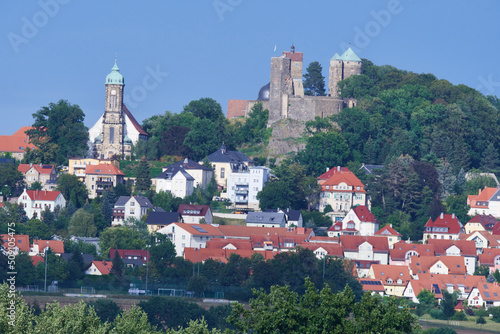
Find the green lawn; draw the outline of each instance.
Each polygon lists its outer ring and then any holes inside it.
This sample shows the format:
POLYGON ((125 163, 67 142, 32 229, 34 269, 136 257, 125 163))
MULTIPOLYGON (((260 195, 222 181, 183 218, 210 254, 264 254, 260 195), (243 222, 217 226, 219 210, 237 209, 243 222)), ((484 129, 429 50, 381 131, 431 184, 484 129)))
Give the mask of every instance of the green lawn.
POLYGON ((455 329, 471 330, 479 332, 490 333, 500 333, 500 323, 497 323, 486 317, 485 316, 486 324, 482 325, 482 327, 476 323, 477 316, 469 317, 467 321, 452 321, 448 324, 447 320, 438 320, 432 318, 427 314, 419 318, 419 324, 422 326, 437 327, 435 328, 447 326, 451 327, 455 329))
POLYGON ((234 219, 217 217, 213 217, 213 224, 227 225, 244 226, 246 225, 245 220, 246 219, 234 219))
MULTIPOLYGON (((135 170, 138 166, 139 164, 139 160, 135 161, 121 160, 120 163, 120 170, 124 173, 126 177, 136 177, 135 170)), ((162 168, 166 166, 171 164, 173 162, 152 161, 148 161, 148 162, 150 166, 150 172, 151 178, 153 178, 157 176, 162 172, 162 168)))

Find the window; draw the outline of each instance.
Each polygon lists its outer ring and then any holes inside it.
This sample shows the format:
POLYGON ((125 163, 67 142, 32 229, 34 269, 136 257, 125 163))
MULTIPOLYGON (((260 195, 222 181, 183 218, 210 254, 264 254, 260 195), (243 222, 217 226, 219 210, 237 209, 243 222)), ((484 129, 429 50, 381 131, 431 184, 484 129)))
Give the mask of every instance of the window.
POLYGON ((114 127, 110 127, 110 136, 109 143, 113 144, 114 142, 114 127))
POLYGON ((133 206, 135 206, 135 202, 132 201, 130 205, 133 206))
POLYGON ((220 174, 220 178, 225 178, 225 168, 221 168, 220 174))

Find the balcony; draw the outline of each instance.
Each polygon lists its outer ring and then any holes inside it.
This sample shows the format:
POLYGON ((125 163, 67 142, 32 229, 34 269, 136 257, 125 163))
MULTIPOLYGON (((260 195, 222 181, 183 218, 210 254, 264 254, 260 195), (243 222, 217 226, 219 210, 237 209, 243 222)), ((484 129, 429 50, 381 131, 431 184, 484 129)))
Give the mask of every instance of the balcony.
POLYGON ((246 194, 244 195, 248 194, 249 191, 248 188, 236 188, 235 191, 236 194, 246 194))
POLYGON ((96 185, 99 189, 101 186, 102 188, 106 188, 113 187, 113 182, 111 181, 96 181, 96 185))

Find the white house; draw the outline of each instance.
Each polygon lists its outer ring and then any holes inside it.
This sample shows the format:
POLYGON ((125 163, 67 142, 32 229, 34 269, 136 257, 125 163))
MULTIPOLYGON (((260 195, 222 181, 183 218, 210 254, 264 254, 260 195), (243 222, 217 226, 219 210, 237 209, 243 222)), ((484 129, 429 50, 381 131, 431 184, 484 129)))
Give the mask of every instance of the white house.
POLYGON ((378 261, 381 264, 389 264, 389 248, 387 239, 371 236, 344 235, 340 235, 340 243, 344 250, 344 259, 378 261))
POLYGON ((181 204, 179 207, 177 212, 181 214, 183 222, 187 223, 196 224, 200 224, 200 220, 203 218, 206 224, 212 224, 213 218, 212 212, 209 205, 199 205, 181 204))
POLYGON ((22 206, 24 209, 28 218, 32 219, 35 215, 37 218, 41 218, 41 214, 46 208, 53 212, 57 206, 62 208, 66 206, 66 201, 60 191, 49 191, 27 190, 25 188, 23 192, 18 199, 18 204, 22 206))
POLYGON ((255 209, 259 209, 259 202, 256 195, 262 190, 270 175, 270 169, 266 167, 250 167, 246 170, 239 172, 235 172, 227 174, 227 198, 238 207, 247 207, 255 209))
POLYGON ((287 226, 286 217, 284 213, 280 211, 281 212, 249 212, 247 216, 245 221, 247 226, 262 227, 280 227, 282 228, 287 226))
POLYGON ((380 224, 377 219, 370 211, 365 205, 359 205, 350 209, 346 215, 342 220, 342 224, 339 231, 339 235, 350 235, 373 236, 379 229, 380 224))
POLYGON ((129 218, 134 218, 140 220, 143 216, 147 214, 149 210, 153 208, 152 204, 147 197, 139 196, 120 196, 116 202, 113 211, 113 220, 112 225, 122 225, 129 218))
MULTIPOLYGON (((185 158, 184 160, 172 164, 168 166, 162 168, 162 173, 166 172, 173 174, 181 169, 188 173, 188 174, 194 178, 194 188, 198 187, 205 189, 208 184, 211 180, 214 175, 214 171, 213 169, 198 163, 191 159, 185 158)), ((155 178, 153 181, 156 182, 155 178)))
POLYGON ((101 276, 102 275, 106 275, 110 274, 112 267, 112 261, 92 261, 87 267, 86 271, 85 272, 86 275, 97 275, 101 276))
POLYGON ((223 234, 216 226, 207 224, 197 225, 198 224, 176 223, 171 223, 155 232, 165 234, 171 241, 174 244, 177 256, 184 256, 184 247, 195 248, 206 248, 206 242, 213 238, 224 238, 223 234))
POLYGON ((500 288, 498 283, 486 283, 482 284, 479 284, 471 290, 467 298, 467 302, 468 306, 473 307, 480 308, 484 305, 487 310, 490 307, 500 306, 500 288))
POLYGON ((171 192, 175 197, 183 198, 192 194, 194 190, 194 183, 195 179, 188 173, 184 169, 179 169, 173 172, 167 171, 163 172, 155 178, 156 182, 156 192, 158 193, 161 191, 167 192, 171 192))

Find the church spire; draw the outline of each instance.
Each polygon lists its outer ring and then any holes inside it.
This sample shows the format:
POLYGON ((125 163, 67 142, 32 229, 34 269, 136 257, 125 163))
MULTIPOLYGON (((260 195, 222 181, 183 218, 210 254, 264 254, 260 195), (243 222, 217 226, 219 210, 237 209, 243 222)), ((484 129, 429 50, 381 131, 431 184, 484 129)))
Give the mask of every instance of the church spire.
POLYGON ((124 80, 123 76, 120 72, 118 67, 117 64, 116 57, 115 59, 115 63, 111 70, 111 73, 106 76, 106 84, 113 84, 124 85, 124 80))

